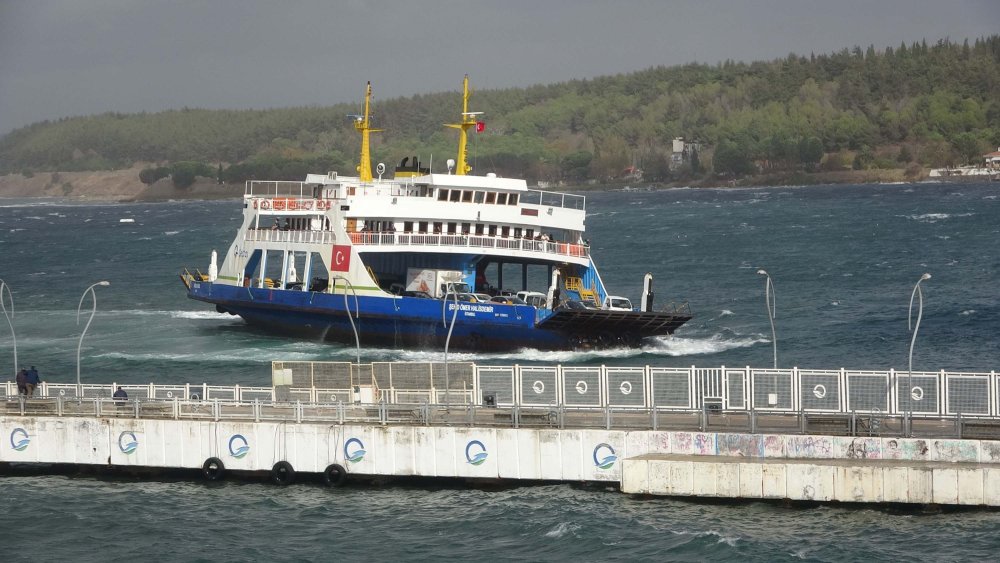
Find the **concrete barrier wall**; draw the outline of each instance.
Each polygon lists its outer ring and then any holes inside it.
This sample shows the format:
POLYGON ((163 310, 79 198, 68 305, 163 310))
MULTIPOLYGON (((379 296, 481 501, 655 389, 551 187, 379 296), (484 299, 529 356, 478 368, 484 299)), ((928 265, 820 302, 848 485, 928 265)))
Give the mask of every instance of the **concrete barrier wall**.
POLYGON ((296 471, 319 472, 334 462, 343 466, 351 473, 370 475, 620 482, 624 431, 511 429, 275 423, 37 417, 0 417, 0 462, 53 463, 174 468, 200 468, 207 458, 218 457, 229 470, 268 471, 279 461, 288 461, 296 471))
POLYGON ((877 438, 652 431, 514 429, 293 423, 0 416, 0 462, 48 463, 175 468, 200 468, 207 458, 218 457, 229 470, 268 471, 279 461, 289 461, 296 471, 317 472, 336 462, 355 474, 371 475, 612 482, 621 483, 623 492, 744 498, 786 498, 796 500, 962 504, 1000 504, 1000 441, 877 438))

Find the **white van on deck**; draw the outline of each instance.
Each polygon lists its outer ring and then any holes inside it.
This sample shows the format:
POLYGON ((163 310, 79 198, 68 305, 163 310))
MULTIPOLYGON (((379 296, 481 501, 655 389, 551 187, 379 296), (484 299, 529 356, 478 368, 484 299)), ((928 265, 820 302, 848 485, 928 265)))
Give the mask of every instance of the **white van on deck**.
POLYGON ((633 311, 632 305, 629 299, 624 297, 608 295, 605 299, 602 308, 608 310, 633 311))

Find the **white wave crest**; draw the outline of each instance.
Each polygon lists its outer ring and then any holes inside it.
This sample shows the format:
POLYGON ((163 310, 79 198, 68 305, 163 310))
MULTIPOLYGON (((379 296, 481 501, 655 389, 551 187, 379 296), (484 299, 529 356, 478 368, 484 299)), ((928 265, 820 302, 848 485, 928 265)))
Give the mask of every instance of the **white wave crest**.
POLYGON ((762 336, 744 337, 727 337, 720 334, 716 334, 707 339, 698 339, 687 337, 672 336, 668 337, 657 337, 652 339, 656 344, 650 347, 644 347, 643 351, 647 353, 672 356, 710 355, 734 349, 745 348, 770 341, 762 336))
POLYGON ((721 317, 730 316, 734 315, 733 311, 726 309, 725 309, 720 312, 719 316, 721 317))
POLYGON ((969 309, 967 310, 963 310, 960 314, 960 316, 970 316, 978 312, 974 309, 969 309))
POLYGON ((560 523, 554 528, 545 533, 545 537, 556 538, 560 538, 564 536, 568 533, 573 533, 581 527, 577 524, 566 522, 560 523))
POLYGON ((904 216, 910 219, 923 222, 932 223, 953 218, 964 217, 968 217, 974 215, 973 213, 961 213, 957 214, 939 213, 925 213, 927 214, 912 215, 904 216))

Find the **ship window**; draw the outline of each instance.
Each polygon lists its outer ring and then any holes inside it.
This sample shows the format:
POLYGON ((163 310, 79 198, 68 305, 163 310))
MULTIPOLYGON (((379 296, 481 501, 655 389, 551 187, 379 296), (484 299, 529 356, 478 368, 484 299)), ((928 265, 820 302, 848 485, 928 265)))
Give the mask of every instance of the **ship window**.
POLYGON ((522 235, 522 228, 518 227, 515 227, 513 231, 513 236, 516 238, 520 238, 522 235))
POLYGON ((352 186, 348 188, 348 195, 350 196, 354 196, 356 192, 356 187, 352 186))
POLYGON ((443 222, 434 222, 434 233, 439 235, 442 231, 443 226, 443 222))
POLYGON ((480 191, 476 191, 474 195, 474 203, 483 203, 485 197, 484 192, 480 191))
POLYGON ((510 227, 508 226, 503 226, 501 230, 501 236, 505 238, 510 236, 510 227))
POLYGON ((489 225, 489 229, 488 232, 490 236, 496 236, 497 232, 497 226, 495 225, 489 225))
POLYGON ((462 234, 468 235, 470 233, 470 229, 471 225, 470 223, 462 223, 462 234))
POLYGON ((405 221, 404 224, 404 232, 407 233, 411 233, 413 229, 413 222, 411 221, 405 221))
POLYGON ((423 221, 419 222, 419 232, 422 233, 427 233, 428 231, 428 222, 426 221, 423 221))
POLYGON ((496 195, 494 192, 486 192, 486 202, 487 204, 491 204, 495 203, 495 199, 496 195))
POLYGON ((450 201, 455 202, 459 202, 461 197, 461 191, 459 190, 452 190, 450 193, 450 201))
POLYGON ((438 201, 447 201, 448 197, 448 190, 446 189, 440 189, 438 193, 438 201))
POLYGON ((508 201, 508 205, 516 205, 518 204, 519 194, 510 194, 509 197, 508 201))
POLYGON ((507 194, 505 193, 500 193, 498 194, 497 195, 497 202, 495 202, 499 205, 505 205, 507 202, 507 194))
POLYGON ((530 229, 526 229, 525 234, 525 238, 531 239, 534 238, 534 230, 529 228, 530 229))
POLYGON ((476 224, 475 230, 475 234, 480 236, 484 234, 484 225, 482 224, 476 224))
POLYGON ((472 198, 473 192, 467 190, 462 192, 462 202, 466 202, 467 203, 472 201, 472 198))
POLYGON ((448 233, 451 234, 455 234, 457 231, 457 223, 453 222, 449 222, 448 225, 448 233))

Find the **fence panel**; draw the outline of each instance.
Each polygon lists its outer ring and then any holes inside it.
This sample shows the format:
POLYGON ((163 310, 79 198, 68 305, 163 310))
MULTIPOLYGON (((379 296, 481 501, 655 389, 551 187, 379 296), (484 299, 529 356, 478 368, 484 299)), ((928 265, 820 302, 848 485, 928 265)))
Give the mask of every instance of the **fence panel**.
POLYGON ((793 383, 794 374, 792 370, 751 369, 752 397, 754 409, 762 410, 791 411, 795 409, 793 395, 795 387, 793 383))
POLYGON ((804 411, 837 412, 841 410, 842 396, 840 370, 799 370, 801 406, 804 411))
POLYGON ((538 367, 532 366, 520 368, 520 380, 521 404, 527 406, 547 406, 556 404, 558 384, 557 375, 558 367, 538 367))
POLYGON ((515 403, 514 394, 514 366, 478 366, 479 385, 481 396, 477 399, 491 395, 495 397, 497 406, 511 406, 515 403))
POLYGON ((889 398, 889 391, 890 387, 889 380, 891 375, 887 372, 848 372, 846 376, 847 382, 847 411, 888 413, 890 409, 889 398))
POLYGON ((947 399, 946 404, 946 413, 950 415, 960 414, 965 415, 988 416, 990 413, 989 402, 990 404, 989 377, 985 375, 946 374, 947 399))
POLYGON ((940 410, 943 382, 939 374, 931 373, 915 373, 911 380, 908 373, 896 373, 897 400, 898 408, 901 413, 908 412, 921 415, 940 414, 940 410))
POLYGON ((665 409, 695 409, 693 398, 693 382, 691 376, 691 370, 684 368, 650 368, 650 379, 652 387, 653 406, 665 409))
POLYGON ((563 391, 563 401, 566 406, 573 407, 602 407, 600 388, 600 367, 562 367, 563 391))
POLYGON ((609 405, 615 407, 645 407, 645 368, 610 367, 605 369, 607 374, 607 396, 609 405))
POLYGON ((748 410, 747 398, 748 399, 746 390, 749 382, 749 376, 746 369, 726 369, 724 377, 724 388, 726 392, 724 408, 728 410, 748 410))

